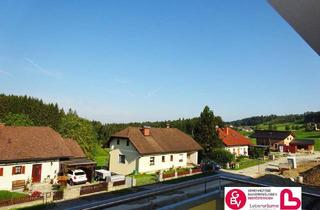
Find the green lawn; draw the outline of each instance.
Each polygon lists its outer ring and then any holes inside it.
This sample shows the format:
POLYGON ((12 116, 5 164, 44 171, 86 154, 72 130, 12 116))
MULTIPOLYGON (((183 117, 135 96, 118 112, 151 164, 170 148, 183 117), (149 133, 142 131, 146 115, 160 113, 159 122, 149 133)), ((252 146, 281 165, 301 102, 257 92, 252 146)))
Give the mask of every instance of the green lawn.
POLYGON ((12 192, 3 190, 0 190, 0 200, 8 200, 14 198, 24 197, 27 195, 25 194, 16 192, 12 192))
MULTIPOLYGON (((272 123, 270 124, 275 125, 277 126, 277 130, 283 130, 283 131, 287 129, 285 129, 286 125, 289 125, 291 127, 292 125, 297 126, 303 127, 303 124, 296 123, 292 123, 292 122, 290 123, 275 123, 277 124, 272 123)), ((258 127, 260 129, 268 130, 269 128, 269 123, 265 123, 267 124, 259 124, 258 127)))
POLYGON ((156 174, 138 174, 133 176, 136 180, 136 186, 140 186, 150 184, 152 184, 157 182, 157 179, 156 174))
POLYGON ((109 150, 108 148, 104 148, 98 147, 96 151, 96 154, 94 156, 95 161, 97 162, 97 166, 99 167, 103 167, 106 166, 109 160, 109 150))
POLYGON ((245 158, 243 159, 239 162, 239 168, 233 169, 234 170, 239 170, 250 167, 255 166, 259 164, 265 163, 266 162, 262 160, 254 159, 245 158))

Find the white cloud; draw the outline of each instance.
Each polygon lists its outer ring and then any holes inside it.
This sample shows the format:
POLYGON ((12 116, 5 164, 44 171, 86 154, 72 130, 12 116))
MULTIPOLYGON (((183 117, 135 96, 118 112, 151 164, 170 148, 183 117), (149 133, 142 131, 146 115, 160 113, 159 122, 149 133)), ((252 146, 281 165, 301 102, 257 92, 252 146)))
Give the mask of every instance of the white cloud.
POLYGON ((57 78, 61 76, 61 73, 59 72, 53 72, 46 69, 45 69, 38 64, 32 60, 26 57, 23 59, 28 63, 32 65, 37 71, 38 73, 51 77, 57 78))
POLYGON ((130 83, 129 80, 125 79, 117 78, 113 78, 113 81, 116 83, 120 84, 125 85, 130 83))
POLYGON ((156 88, 156 89, 151 90, 147 92, 146 97, 147 98, 151 97, 157 94, 160 90, 160 88, 156 88))
POLYGON ((8 76, 12 76, 12 74, 6 71, 0 69, 0 75, 8 76))

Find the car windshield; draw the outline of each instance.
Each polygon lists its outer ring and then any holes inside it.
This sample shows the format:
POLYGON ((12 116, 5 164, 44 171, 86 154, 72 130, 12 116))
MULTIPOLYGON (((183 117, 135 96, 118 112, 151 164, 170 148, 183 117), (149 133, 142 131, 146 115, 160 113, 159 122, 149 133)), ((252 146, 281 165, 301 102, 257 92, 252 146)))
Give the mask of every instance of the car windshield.
POLYGON ((85 173, 83 172, 76 172, 75 175, 85 175, 85 173))

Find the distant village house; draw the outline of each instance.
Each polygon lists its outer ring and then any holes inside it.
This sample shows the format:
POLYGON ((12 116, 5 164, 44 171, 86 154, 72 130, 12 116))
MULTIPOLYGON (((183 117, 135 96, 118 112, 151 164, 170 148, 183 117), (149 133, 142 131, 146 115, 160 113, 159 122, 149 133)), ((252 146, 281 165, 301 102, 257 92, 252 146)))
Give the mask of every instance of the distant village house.
POLYGON ((269 146, 270 149, 274 151, 285 152, 295 153, 299 151, 306 151, 312 153, 314 152, 314 149, 315 141, 311 139, 296 139, 294 133, 290 131, 278 131, 262 130, 258 130, 250 136, 253 138, 256 138, 256 144, 258 145, 269 146))
POLYGON ((251 140, 245 137, 235 130, 229 127, 224 127, 222 128, 217 128, 218 135, 219 139, 223 142, 224 145, 226 150, 227 150, 236 156, 241 156, 239 155, 248 156, 248 152, 249 146, 251 146, 252 145, 251 140))

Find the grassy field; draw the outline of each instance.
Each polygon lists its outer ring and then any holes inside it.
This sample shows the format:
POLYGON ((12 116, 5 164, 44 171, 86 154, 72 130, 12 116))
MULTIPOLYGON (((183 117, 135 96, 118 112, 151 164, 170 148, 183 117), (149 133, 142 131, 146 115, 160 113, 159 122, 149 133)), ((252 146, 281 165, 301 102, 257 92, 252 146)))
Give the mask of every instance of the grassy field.
POLYGON ((157 179, 156 174, 137 174, 139 175, 134 175, 134 177, 136 180, 136 186, 140 186, 150 184, 156 183, 157 181, 157 179))
MULTIPOLYGON (((303 124, 293 123, 278 123, 276 124, 271 124, 274 125, 277 127, 277 130, 282 130, 284 131, 287 125, 289 125, 291 129, 292 126, 299 126, 300 128, 300 129, 304 126, 303 124)), ((269 128, 269 123, 265 123, 267 124, 260 124, 257 126, 259 129, 268 130, 269 128)))
POLYGON ((254 159, 245 158, 243 159, 239 162, 239 168, 233 170, 239 170, 250 167, 255 166, 259 164, 265 163, 266 162, 262 160, 254 159))
POLYGON ((12 198, 26 197, 25 196, 27 195, 22 193, 13 192, 2 190, 0 190, 0 201, 3 200, 8 200, 12 198))
POLYGON ((254 132, 240 131, 239 132, 240 134, 249 138, 253 144, 256 144, 256 139, 248 137, 254 132))
POLYGON ((99 167, 103 167, 106 166, 109 160, 109 149, 105 148, 106 149, 99 147, 98 147, 96 151, 96 153, 94 157, 95 161, 97 162, 97 166, 99 167))

